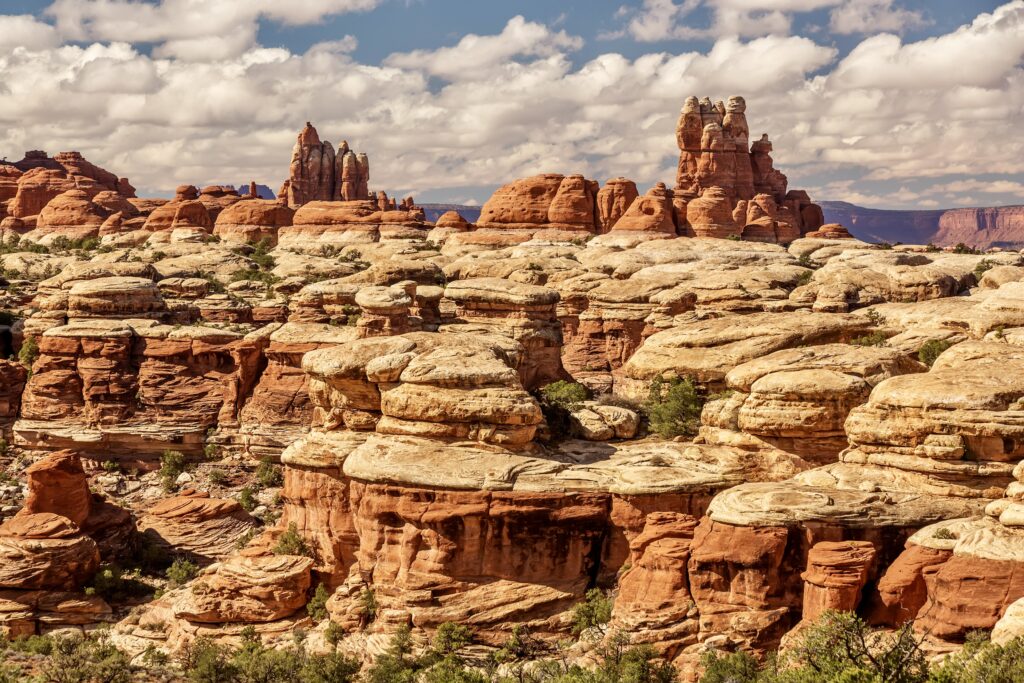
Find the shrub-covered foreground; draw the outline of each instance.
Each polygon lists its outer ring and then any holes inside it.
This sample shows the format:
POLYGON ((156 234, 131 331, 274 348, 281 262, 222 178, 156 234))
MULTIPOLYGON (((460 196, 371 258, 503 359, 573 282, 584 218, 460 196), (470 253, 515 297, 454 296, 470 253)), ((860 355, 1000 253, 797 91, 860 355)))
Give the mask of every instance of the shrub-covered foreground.
POLYGON ((746 653, 708 653, 703 662, 705 670, 700 683, 1011 683, 1024 681, 1024 639, 1018 639, 1004 646, 995 645, 982 636, 971 638, 961 651, 936 664, 929 664, 921 648, 921 643, 908 625, 892 632, 874 631, 860 618, 849 613, 829 612, 817 623, 807 628, 786 652, 771 657, 762 665, 746 653))
MULTIPOLYGON (((676 683, 679 674, 648 646, 633 646, 626 634, 607 631, 602 596, 594 592, 572 618, 584 638, 592 638, 591 665, 585 668, 571 661, 567 643, 555 646, 532 637, 526 629, 515 628, 501 649, 475 647, 473 633, 467 626, 451 623, 441 624, 428 646, 417 653, 409 628, 401 629, 371 665, 362 669, 358 660, 336 652, 315 655, 306 649, 298 632, 293 645, 277 649, 264 646, 252 628, 245 630, 241 647, 230 647, 202 637, 193 641, 173 660, 155 650, 144 653, 142 666, 136 666, 99 631, 87 636, 59 637, 35 636, 13 640, 0 639, 0 683, 128 683, 132 681, 221 683, 676 683)), ((804 630, 786 650, 762 663, 745 653, 710 653, 704 656, 701 683, 1018 683, 1024 680, 1024 638, 999 647, 982 636, 971 637, 961 651, 936 664, 929 663, 910 627, 890 632, 874 631, 855 615, 832 612, 804 630)))

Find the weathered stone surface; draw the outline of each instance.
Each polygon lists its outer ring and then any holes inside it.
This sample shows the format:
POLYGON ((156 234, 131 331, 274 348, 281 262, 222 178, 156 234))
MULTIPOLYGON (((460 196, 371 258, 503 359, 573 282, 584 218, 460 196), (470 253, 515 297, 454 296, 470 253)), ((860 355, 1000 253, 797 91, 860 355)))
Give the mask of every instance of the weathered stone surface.
POLYGON ((639 195, 635 183, 625 178, 618 177, 609 180, 598 192, 596 196, 600 233, 606 233, 613 229, 617 222, 630 208, 639 195))
POLYGON ((598 217, 596 209, 597 183, 576 175, 545 174, 518 180, 500 187, 482 207, 477 226, 482 229, 565 230, 593 233, 598 232, 598 217))
POLYGON ((893 348, 824 344, 778 351, 735 367, 725 377, 726 387, 734 392, 729 397, 706 404, 702 418, 701 436, 708 442, 732 445, 758 452, 762 449, 780 448, 817 464, 835 462, 847 442, 844 424, 849 413, 853 408, 866 402, 873 387, 888 377, 924 371, 928 368, 893 348))
POLYGON ((803 598, 802 618, 805 622, 814 623, 825 611, 832 610, 852 612, 861 602, 861 593, 868 579, 877 552, 871 542, 857 541, 828 542, 823 541, 811 546, 807 559, 807 569, 800 575, 805 583, 803 598))
POLYGON ((288 178, 278 197, 286 200, 289 206, 296 208, 312 201, 351 201, 372 199, 368 188, 369 178, 369 163, 367 155, 350 151, 347 141, 342 141, 337 150, 326 140, 322 142, 315 128, 308 122, 300 133, 293 149, 288 178))
POLYGON ((265 239, 272 245, 276 243, 279 228, 291 225, 295 211, 285 204, 276 201, 255 199, 246 199, 232 204, 219 213, 212 233, 227 242, 240 243, 257 243, 265 239))
POLYGON ((208 493, 186 491, 179 495, 161 500, 146 511, 139 520, 138 528, 157 546, 162 546, 172 553, 184 553, 193 559, 204 563, 222 559, 234 551, 239 538, 255 528, 256 522, 235 500, 211 498, 208 493))
POLYGON ((270 622, 289 616, 305 605, 311 581, 310 570, 312 560, 300 556, 264 554, 257 550, 244 550, 224 561, 213 566, 173 598, 172 609, 175 616, 195 623, 254 622, 270 622))
POLYGON ((22 513, 0 524, 0 588, 73 590, 90 578, 99 564, 99 554, 96 543, 67 518, 51 513, 22 513))
POLYGON ((701 384, 713 387, 721 387, 728 372, 738 365, 778 350, 804 345, 846 341, 865 331, 869 320, 856 316, 795 312, 785 317, 767 313, 706 319, 653 334, 621 369, 616 378, 617 388, 622 393, 642 400, 646 397, 647 387, 654 377, 689 377, 701 384))

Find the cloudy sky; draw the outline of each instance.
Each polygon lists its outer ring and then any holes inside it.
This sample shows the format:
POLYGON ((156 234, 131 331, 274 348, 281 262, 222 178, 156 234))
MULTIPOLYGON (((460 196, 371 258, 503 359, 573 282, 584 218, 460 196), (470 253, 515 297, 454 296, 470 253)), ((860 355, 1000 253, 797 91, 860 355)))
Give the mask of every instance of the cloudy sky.
POLYGON ((685 97, 745 95, 752 134, 770 133, 778 166, 814 197, 888 208, 926 208, 1024 203, 1024 0, 1003 3, 965 0, 301 0, 0 0, 0 157, 19 159, 25 149, 79 150, 91 160, 130 178, 144 196, 167 195, 178 184, 240 183, 253 179, 277 189, 285 176, 295 135, 307 119, 314 122, 323 138, 370 154, 372 187, 425 201, 482 202, 502 181, 539 172, 583 173, 601 181, 623 174, 644 188, 659 180, 673 183, 677 154, 673 128, 685 97))

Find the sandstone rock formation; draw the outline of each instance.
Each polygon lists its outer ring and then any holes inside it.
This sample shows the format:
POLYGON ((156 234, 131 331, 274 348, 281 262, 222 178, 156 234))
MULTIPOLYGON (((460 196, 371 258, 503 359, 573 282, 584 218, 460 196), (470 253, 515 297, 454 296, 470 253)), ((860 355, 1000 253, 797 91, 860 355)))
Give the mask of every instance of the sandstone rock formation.
POLYGON ((372 199, 368 188, 369 178, 369 166, 368 157, 362 153, 357 154, 349 149, 347 142, 343 141, 336 152, 329 141, 321 141, 315 128, 308 122, 300 133, 292 153, 289 178, 279 194, 294 209, 312 201, 354 201, 372 199))
POLYGON ((868 401, 872 388, 892 376, 925 371, 925 366, 894 349, 836 344, 823 344, 778 351, 736 366, 725 375, 725 384, 732 393, 725 398, 706 404, 702 418, 701 436, 709 443, 721 443, 756 451, 777 448, 818 464, 834 463, 848 442, 844 425, 851 410, 868 401))
POLYGON ((579 175, 544 174, 515 181, 499 188, 483 206, 477 224, 479 229, 508 230, 562 230, 589 233, 597 232, 596 198, 598 191, 598 184, 579 175))
POLYGON ((787 243, 805 233, 817 230, 824 222, 822 211, 802 191, 787 192, 787 177, 774 168, 771 156, 772 146, 766 134, 751 144, 745 101, 742 97, 730 97, 727 104, 691 96, 684 102, 675 131, 680 154, 675 189, 687 202, 687 219, 697 235, 720 236, 741 235, 732 225, 738 221, 729 218, 738 207, 747 220, 738 227, 745 239, 787 243), (766 225, 761 216, 747 212, 750 204, 759 205, 770 220, 778 220, 778 225, 766 225), (698 208, 691 210, 690 205, 698 198, 698 208), (704 199, 709 190, 713 196, 704 199))
POLYGON ((256 199, 246 199, 234 203, 220 212, 216 218, 213 234, 227 242, 236 243, 256 243, 266 239, 271 246, 277 243, 279 229, 291 225, 295 212, 285 204, 276 201, 256 199))

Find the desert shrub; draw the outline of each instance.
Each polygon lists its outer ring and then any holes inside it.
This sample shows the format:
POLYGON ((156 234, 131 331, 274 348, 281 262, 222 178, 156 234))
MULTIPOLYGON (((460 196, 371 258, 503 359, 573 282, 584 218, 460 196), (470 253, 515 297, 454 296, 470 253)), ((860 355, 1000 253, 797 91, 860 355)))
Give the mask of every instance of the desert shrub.
POLYGON ((183 648, 180 655, 180 664, 188 679, 197 683, 230 683, 238 680, 238 674, 237 670, 230 661, 230 652, 225 648, 220 646, 208 637, 202 636, 194 639, 183 648))
POLYGON ((273 547, 272 552, 279 555, 288 555, 311 556, 310 550, 304 539, 298 531, 296 523, 291 522, 286 531, 281 534, 276 545, 273 547))
POLYGON ((9 647, 13 650, 26 653, 48 656, 52 653, 54 646, 54 639, 49 636, 32 635, 27 637, 15 639, 9 642, 9 647))
POLYGON ((256 528, 250 528, 237 538, 234 545, 236 549, 241 549, 247 546, 258 533, 256 528))
POLYGON ((375 594, 372 590, 367 588, 362 591, 359 598, 360 612, 365 620, 369 622, 373 621, 376 617, 378 608, 378 604, 376 599, 375 594))
POLYGON ((561 407, 567 410, 573 410, 579 407, 590 396, 586 386, 578 383, 559 380, 543 387, 540 391, 545 402, 551 405, 561 407))
POLYGON ((38 358, 40 353, 37 341, 34 337, 26 336, 18 353, 18 359, 22 365, 31 371, 32 366, 38 358))
POLYGON ((417 670, 416 661, 412 656, 412 645, 410 629, 407 625, 402 625, 392 638, 385 652, 376 658, 373 663, 364 674, 364 680, 368 683, 415 683, 417 670))
POLYGON ((283 482, 283 477, 280 468, 269 460, 261 460, 256 470, 255 475, 258 481, 262 487, 273 487, 280 486, 283 482))
POLYGON ((933 672, 929 679, 929 683, 1016 683, 1024 680, 1024 638, 1019 637, 1004 645, 997 645, 989 641, 986 632, 970 634, 961 651, 946 658, 933 672))
POLYGON ((240 491, 238 497, 238 501, 241 507, 248 512, 251 512, 257 505, 257 501, 254 490, 249 486, 245 486, 240 491))
POLYGON ((272 286, 280 281, 279 277, 270 272, 252 268, 242 268, 232 272, 230 278, 230 282, 249 281, 255 281, 267 286, 272 286))
POLYGON ((813 277, 814 271, 812 270, 807 270, 800 273, 800 274, 795 282, 795 286, 799 287, 804 286, 810 283, 813 277))
POLYGON ((452 622, 445 622, 440 624, 433 638, 431 647, 433 651, 439 655, 444 656, 458 653, 463 648, 472 642, 473 635, 470 627, 452 622))
POLYGON ((726 655, 710 653, 703 660, 705 671, 700 683, 925 683, 930 681, 928 664, 909 623, 894 632, 874 631, 854 613, 828 611, 816 623, 806 628, 785 654, 769 658, 765 665, 759 667, 752 658, 741 654, 726 655))
POLYGON ((196 577, 199 571, 199 567, 194 563, 184 558, 176 558, 165 573, 171 588, 182 586, 196 577))
POLYGON ((127 573, 117 564, 107 564, 100 567, 93 577, 91 584, 85 588, 85 594, 90 595, 98 595, 109 602, 127 598, 147 595, 152 592, 151 587, 140 580, 140 574, 138 570, 127 573))
POLYGON ((956 538, 955 534, 945 527, 942 527, 933 532, 932 537, 936 539, 945 540, 955 540, 956 538))
POLYGON ((227 473, 220 469, 213 469, 209 471, 207 476, 210 483, 217 486, 223 485, 228 479, 227 473))
POLYGON ((976 265, 973 272, 977 280, 980 280, 984 273, 993 268, 996 264, 989 259, 981 259, 976 265))
POLYGON ((958 242, 954 247, 953 252, 957 254, 978 254, 982 252, 974 248, 969 246, 962 242, 958 242))
POLYGON ((699 683, 752 683, 760 680, 761 668, 756 659, 746 652, 722 653, 713 650, 704 654, 701 661, 701 666, 704 671, 699 683))
POLYGON ((102 636, 70 636, 53 639, 52 651, 40 667, 39 680, 45 683, 130 683, 134 678, 129 658, 102 636))
POLYGON ((309 600, 306 606, 308 615, 316 622, 320 622, 327 618, 328 614, 326 607, 326 602, 331 595, 322 583, 317 585, 313 595, 309 600))
POLYGON ((338 624, 332 621, 330 621, 324 631, 324 636, 326 641, 333 646, 336 646, 344 636, 345 632, 343 628, 338 624))
POLYGON ((858 337, 851 340, 851 344, 859 346, 881 347, 886 345, 888 338, 883 332, 874 332, 869 334, 858 337))
POLYGON ((165 450, 161 456, 161 466, 159 472, 159 476, 162 486, 165 491, 173 491, 176 486, 176 480, 180 474, 186 471, 187 460, 184 454, 178 451, 170 450, 165 450))
POLYGON ((673 378, 667 381, 657 376, 651 383, 645 409, 651 430, 664 438, 694 435, 700 426, 700 417, 704 401, 693 382, 688 378, 673 378))
POLYGON ((931 367, 940 354, 952 346, 952 343, 946 340, 929 340, 922 345, 918 351, 918 357, 921 362, 931 367))
POLYGON ((539 395, 541 408, 552 437, 557 440, 568 437, 572 430, 571 411, 576 409, 589 397, 589 393, 583 385, 577 383, 560 380, 542 387, 539 395))
POLYGON ((592 628, 596 628, 603 633, 604 627, 611 619, 613 600, 603 591, 594 587, 585 593, 585 599, 573 608, 571 617, 573 634, 578 636, 592 628))

